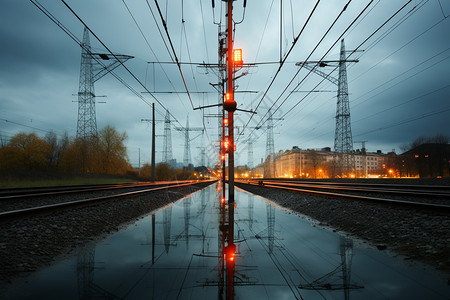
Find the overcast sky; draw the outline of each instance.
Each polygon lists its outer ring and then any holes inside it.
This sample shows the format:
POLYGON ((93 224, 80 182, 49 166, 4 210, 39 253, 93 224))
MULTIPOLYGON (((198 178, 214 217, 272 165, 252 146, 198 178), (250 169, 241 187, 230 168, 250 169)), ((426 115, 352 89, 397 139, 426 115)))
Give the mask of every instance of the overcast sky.
MULTIPOLYGON (((348 83, 354 150, 361 147, 360 141, 366 141, 367 151, 401 152, 400 146, 409 143, 420 136, 450 135, 450 17, 450 0, 412 1, 370 38, 365 41, 407 1, 382 0, 373 2, 343 36, 347 50, 361 49, 350 57, 360 62, 347 64, 348 83)), ((246 140, 254 139, 254 164, 266 155, 266 111, 276 102, 274 138, 276 151, 290 149, 295 145, 303 149, 333 147, 334 143, 337 86, 315 74, 303 69, 294 77, 299 69, 295 62, 324 59, 339 60, 340 36, 371 1, 352 1, 323 40, 319 42, 348 1, 321 0, 264 99, 263 95, 279 67, 280 53, 280 0, 248 0, 244 15, 243 0, 235 2, 234 22, 243 21, 235 27, 235 48, 242 48, 244 62, 263 63, 239 72, 249 72, 236 81, 238 93, 235 98, 240 108, 253 109, 260 103, 257 112, 249 122, 250 114, 241 112, 236 113, 236 124, 241 135, 237 145, 239 164, 247 164, 246 140), (257 125, 263 129, 253 130, 257 125)), ((76 135, 77 113, 77 96, 80 70, 81 48, 29 0, 1 0, 0 5, 0 135, 8 138, 21 131, 34 131, 41 136, 52 130, 61 136, 66 130, 71 137, 76 135)), ((129 69, 151 92, 184 92, 184 86, 176 65, 147 63, 172 61, 156 26, 151 10, 163 31, 154 1, 136 0, 67 0, 68 4, 110 50, 116 53, 131 55, 135 58, 125 63, 129 69)), ((218 22, 222 21, 221 31, 225 30, 224 4, 217 0, 213 11, 210 0, 187 1, 177 0, 159 1, 178 59, 183 62, 218 63, 218 22)), ((142 162, 150 161, 150 143, 151 127, 140 119, 152 117, 150 104, 156 100, 144 93, 145 103, 110 74, 95 83, 95 90, 98 102, 96 108, 98 129, 110 125, 128 134, 127 144, 130 161, 137 167, 139 148, 142 162)), ((162 105, 157 103, 157 119, 163 120, 166 107, 177 120, 172 120, 174 126, 185 126, 188 114, 190 127, 207 127, 207 134, 196 131, 190 132, 192 158, 195 165, 200 164, 200 146, 209 147, 217 141, 217 119, 210 116, 217 113, 217 108, 194 111, 187 95, 183 93, 153 93, 162 105)), ((285 56, 305 23, 317 0, 284 0, 282 10, 281 56, 285 56)), ((195 107, 217 103, 218 96, 210 83, 218 83, 215 71, 186 64, 181 67, 195 107)), ((83 25, 61 1, 39 0, 41 4, 73 34, 82 39, 83 25)), ((172 143, 174 158, 181 162, 183 158, 184 135, 172 128, 172 143)), ((114 71, 140 94, 144 89, 124 68, 119 67, 114 71)), ((97 52, 108 52, 91 34, 91 45, 97 52)), ((161 161, 163 136, 157 138, 157 161, 161 161)), ((163 135, 164 122, 157 122, 157 135, 163 135)), ((319 70, 330 73, 334 68, 326 67, 319 70)), ((336 70, 331 76, 338 77, 336 70)))

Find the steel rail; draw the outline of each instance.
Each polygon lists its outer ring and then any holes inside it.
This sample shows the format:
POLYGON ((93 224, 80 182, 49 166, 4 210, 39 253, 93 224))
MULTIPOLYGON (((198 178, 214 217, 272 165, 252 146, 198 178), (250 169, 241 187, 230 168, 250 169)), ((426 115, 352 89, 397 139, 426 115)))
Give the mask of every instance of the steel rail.
MULTIPOLYGON (((350 199, 355 200, 359 200, 370 201, 376 203, 380 203, 405 207, 408 206, 410 207, 424 209, 438 212, 448 214, 450 213, 450 205, 435 204, 420 202, 409 201, 401 200, 397 200, 384 198, 372 197, 356 195, 319 191, 288 187, 284 187, 276 185, 266 184, 264 186, 256 185, 257 186, 288 191, 293 192, 315 195, 322 196, 338 197, 350 199)), ((240 184, 249 185, 255 185, 255 184, 246 183, 240 182, 240 184)))
MULTIPOLYGON (((67 208, 71 207, 82 206, 99 202, 107 200, 111 200, 129 196, 133 196, 145 193, 168 189, 181 187, 193 185, 200 182, 196 181, 193 181, 188 183, 168 185, 163 187, 156 187, 152 189, 148 189, 123 193, 119 194, 98 197, 64 202, 53 204, 44 205, 35 207, 21 209, 10 211, 0 212, 0 221, 7 219, 13 218, 17 218, 33 214, 42 213, 47 211, 56 210, 67 208)), ((201 182, 207 182, 206 180, 201 182)))
MULTIPOLYGON (((439 197, 450 198, 450 193, 439 191, 426 191, 418 189, 404 190, 406 189, 393 189, 393 187, 389 185, 388 188, 382 188, 382 186, 374 187, 371 186, 365 187, 362 185, 354 187, 351 185, 338 185, 316 184, 300 183, 280 181, 281 182, 268 180, 263 182, 267 183, 268 182, 280 186, 286 186, 297 187, 312 188, 321 189, 338 190, 342 190, 359 192, 391 194, 406 195, 420 196, 427 197, 439 197)), ((408 186, 412 187, 416 188, 416 186, 408 186)))
MULTIPOLYGON (((99 191, 103 191, 119 189, 126 189, 142 187, 149 186, 160 186, 171 185, 173 182, 162 181, 164 182, 148 183, 117 184, 108 185, 78 186, 72 190, 70 186, 62 188, 61 187, 49 188, 45 188, 41 191, 37 190, 33 191, 26 190, 21 193, 21 191, 13 192, 14 191, 8 192, 13 195, 6 194, 6 196, 0 196, 0 201, 7 200, 29 198, 39 197, 44 196, 54 196, 68 194, 88 192, 99 191)), ((177 181, 177 183, 184 182, 192 182, 190 181, 177 181)))
MULTIPOLYGON (((336 186, 351 186, 374 187, 380 187, 382 188, 387 186, 393 188, 403 189, 408 188, 413 188, 426 190, 429 189, 441 190, 442 189, 446 190, 450 190, 450 186, 440 185, 421 185, 405 184, 373 183, 351 182, 332 182, 322 181, 324 182, 316 181, 308 181, 292 179, 293 180, 285 179, 270 179, 262 181, 266 182, 270 181, 275 182, 285 182, 292 183, 307 184, 311 184, 336 186)), ((255 179, 250 180, 255 182, 255 179)))

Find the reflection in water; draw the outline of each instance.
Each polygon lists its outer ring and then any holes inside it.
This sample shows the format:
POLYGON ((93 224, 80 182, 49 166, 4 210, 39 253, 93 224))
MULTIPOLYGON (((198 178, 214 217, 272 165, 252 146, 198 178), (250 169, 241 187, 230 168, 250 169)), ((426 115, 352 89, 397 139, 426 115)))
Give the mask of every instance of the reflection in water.
POLYGON ((103 288, 94 282, 95 258, 95 246, 90 245, 80 250, 77 257, 77 267, 78 297, 80 299, 91 299, 95 298, 114 299, 121 299, 112 293, 103 288))
POLYGON ((163 211, 163 222, 164 240, 165 250, 168 255, 169 251, 171 240, 171 233, 172 213, 172 205, 168 207, 166 207, 163 211))
POLYGON ((351 269, 353 253, 353 242, 352 240, 342 236, 340 236, 340 243, 339 247, 341 262, 335 269, 329 272, 315 280, 309 283, 305 284, 301 284, 298 286, 302 289, 321 290, 344 290, 344 299, 350 299, 350 289, 359 289, 364 287, 355 284, 351 284, 351 269))
POLYGON ((274 245, 274 241, 275 223, 275 208, 269 203, 266 204, 267 214, 267 224, 268 248, 269 249, 268 253, 272 255, 274 245))
POLYGON ((251 230, 253 229, 253 224, 254 220, 253 216, 254 208, 254 199, 255 195, 250 193, 247 195, 248 199, 248 215, 249 221, 248 219, 250 231, 251 230))
POLYGON ((183 203, 184 211, 184 233, 186 245, 186 249, 189 249, 189 226, 190 214, 191 202, 191 198, 186 198, 183 203))
POLYGON ((262 198, 236 190, 236 209, 222 200, 223 194, 222 186, 218 184, 216 192, 211 187, 156 212, 92 247, 88 247, 75 259, 68 260, 34 274, 24 282, 15 286, 5 295, 4 299, 90 299, 94 298, 147 299, 157 298, 222 299, 362 299, 446 299, 450 291, 446 281, 442 285, 438 277, 418 270, 401 266, 397 261, 379 251, 361 248, 348 239, 329 231, 312 226, 311 222, 275 208, 262 198), (234 219, 230 213, 234 210, 234 219))

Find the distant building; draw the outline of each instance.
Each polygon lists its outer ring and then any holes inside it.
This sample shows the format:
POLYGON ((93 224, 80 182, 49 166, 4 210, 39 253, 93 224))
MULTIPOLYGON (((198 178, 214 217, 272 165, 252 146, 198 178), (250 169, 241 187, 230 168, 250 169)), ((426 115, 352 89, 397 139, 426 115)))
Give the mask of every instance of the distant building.
MULTIPOLYGON (((273 156, 273 159, 266 159, 266 161, 255 168, 252 173, 254 177, 279 178, 329 178, 333 177, 336 157, 336 153, 332 151, 330 147, 318 149, 308 149, 304 150, 295 146, 290 150, 280 151, 273 156)), ((351 177, 380 177, 395 176, 398 172, 394 168, 397 161, 397 155, 392 152, 387 154, 383 153, 379 150, 376 152, 363 152, 356 150, 353 155, 355 163, 351 177)))
POLYGON ((428 143, 424 143, 404 153, 399 156, 399 168, 400 176, 417 177, 450 177, 450 144, 428 143))

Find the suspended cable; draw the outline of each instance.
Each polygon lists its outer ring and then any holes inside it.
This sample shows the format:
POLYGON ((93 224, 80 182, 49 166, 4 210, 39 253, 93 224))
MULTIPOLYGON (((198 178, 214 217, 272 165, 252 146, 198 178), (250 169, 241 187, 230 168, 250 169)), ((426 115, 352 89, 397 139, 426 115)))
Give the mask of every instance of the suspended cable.
MULTIPOLYGON (((85 26, 88 30, 100 43, 123 67, 145 90, 153 99, 165 109, 167 110, 167 109, 146 87, 126 65, 120 60, 117 57, 91 29, 65 1, 66 0, 61 0, 62 2, 77 19, 85 26)), ((180 126, 184 128, 178 120, 169 111, 169 113, 173 118, 180 126)), ((123 79, 121 82, 124 83, 123 79)), ((34 0, 29 0, 32 1, 36 1, 34 0)))
MULTIPOLYGON (((126 8, 130 15, 145 41, 156 60, 159 64, 164 74, 174 91, 176 90, 173 84, 165 70, 159 60, 156 54, 152 48, 149 42, 145 36, 138 23, 125 1, 126 0, 122 0, 126 8)), ((181 103, 187 112, 186 106, 185 108, 184 104, 183 101, 182 101, 180 96, 177 94, 177 96, 181 103)), ((145 83, 146 85, 146 80, 145 83)))
MULTIPOLYGON (((296 38, 295 38, 291 47, 285 56, 282 60, 279 67, 278 68, 270 83, 264 93, 254 110, 255 111, 257 111, 263 100, 272 86, 281 69, 282 68, 284 63, 294 47, 310 20, 316 9, 320 1, 321 0, 318 0, 309 15, 305 23, 296 38)), ((244 131, 252 119, 253 118, 253 114, 252 114, 249 119, 249 120, 245 125, 243 129, 243 131, 244 131)), ((351 0, 345 5, 344 10, 345 10, 348 5, 352 0, 351 0)), ((236 143, 239 139, 239 136, 236 141, 236 143)), ((339 17, 342 13, 342 11, 339 15, 339 17)))
MULTIPOLYGON (((371 34, 353 50, 350 53, 347 57, 347 59, 353 54, 357 52, 360 47, 364 44, 374 35, 382 28, 393 18, 405 8, 412 0, 410 0, 406 3, 400 8, 390 17, 381 25, 371 34)), ((308 92, 308 95, 307 95, 299 101, 290 109, 282 116, 282 118, 284 117, 297 106, 298 106, 303 99, 306 99, 304 98, 310 94, 308 92)), ((313 89, 316 89, 325 79, 324 77, 313 89)), ((328 76, 338 68, 338 66, 336 66, 329 74, 328 72, 328 76)), ((301 82, 294 88, 294 90, 299 86, 301 82)), ((311 72, 311 70, 308 74, 308 76, 311 72)), ((292 93, 291 91, 290 96, 292 93)))
MULTIPOLYGON (((409 69, 390 79, 379 85, 371 90, 356 98, 352 100, 352 102, 356 101, 361 98, 372 92, 385 85, 389 83, 391 83, 396 79, 414 69, 424 64, 429 61, 445 52, 450 51, 450 47, 436 54, 422 62, 414 66, 409 69)), ((360 105, 389 89, 399 84, 428 69, 441 63, 441 62, 450 58, 450 56, 447 56, 441 60, 422 70, 418 72, 417 72, 403 80, 393 85, 374 95, 365 100, 360 102, 355 105, 355 107, 360 105)))
POLYGON ((359 136, 364 135, 378 131, 380 131, 393 128, 398 126, 416 121, 420 119, 426 118, 432 116, 450 111, 450 106, 446 106, 433 111, 427 113, 414 116, 407 119, 405 119, 396 123, 390 124, 390 125, 371 130, 355 135, 353 136, 355 137, 359 136))
POLYGON ((364 117, 352 122, 352 124, 368 119, 373 117, 391 110, 407 104, 411 102, 415 101, 430 95, 437 92, 444 90, 450 87, 450 85, 446 85, 446 86, 436 89, 432 91, 413 98, 398 104, 385 109, 375 113, 373 111, 369 116, 365 117, 364 117))
POLYGON ((408 45, 423 35, 447 19, 443 18, 445 19, 442 19, 430 27, 413 38, 396 50, 381 60, 379 61, 367 70, 357 75, 354 80, 350 81, 350 83, 356 80, 361 78, 364 75, 384 61, 401 50, 408 45))
POLYGON ((203 28, 203 32, 205 43, 205 48, 206 52, 207 62, 208 64, 210 61, 209 57, 208 44, 206 34, 206 30, 204 16, 202 4, 201 0, 199 0, 200 7, 202 19, 203 28))
POLYGON ((193 110, 194 108, 194 106, 188 89, 182 70, 171 39, 168 30, 167 25, 165 21, 161 11, 157 0, 154 0, 158 10, 161 20, 171 47, 176 62, 185 88, 190 102, 192 107, 193 110))
POLYGON ((166 40, 165 40, 161 30, 152 9, 148 1, 149 0, 146 0, 147 5, 151 13, 158 30, 162 40, 169 55, 173 63, 174 61, 173 57, 167 45, 166 40))
MULTIPOLYGON (((351 0, 344 6, 344 7, 327 30, 303 63, 292 78, 280 95, 261 119, 258 123, 256 127, 260 126, 261 123, 265 123, 264 118, 271 110, 290 86, 296 77, 307 61, 313 54, 330 31, 334 26, 338 20, 346 10, 351 0)), ((331 51, 334 46, 342 37, 349 28, 354 24, 363 13, 370 5, 374 1, 372 0, 366 6, 360 13, 346 29, 332 45, 326 53, 321 57, 320 61, 331 51)), ((281 104, 276 108, 274 112, 272 112, 269 118, 284 104, 289 97, 304 80, 311 74, 312 70, 310 70, 308 74, 303 78, 289 94, 281 104)), ((250 123, 251 117, 245 127, 250 123)), ((302 100, 311 93, 310 91, 302 100)), ((251 135, 255 129, 249 134, 251 135)))
MULTIPOLYGON (((405 8, 412 0, 410 0, 406 3, 400 8, 390 17, 371 34, 362 42, 349 54, 347 58, 348 58, 353 54, 364 44, 393 18, 405 8)), ((282 119, 289 113, 305 99, 311 92, 308 93, 308 94, 299 101, 292 107, 282 116, 278 122, 282 119)), ((313 89, 313 90, 317 88, 324 80, 325 82, 325 78, 323 78, 313 89)), ((298 87, 301 83, 301 81, 288 96, 289 97, 298 87)), ((257 125, 261 124, 262 125, 258 126, 261 127, 267 120, 267 119, 262 123, 262 119, 257 125)), ((332 70, 328 75, 329 75, 333 72, 338 68, 338 66, 332 70)), ((283 102, 276 110, 278 110, 287 99, 287 97, 283 102)), ((298 70, 296 74, 288 85, 289 86, 295 77, 298 73, 298 70)), ((307 77, 311 72, 311 71, 306 75, 307 77)), ((254 131, 254 130, 249 134, 251 135, 254 131)), ((283 93, 284 93, 286 89, 282 92, 283 93)))

